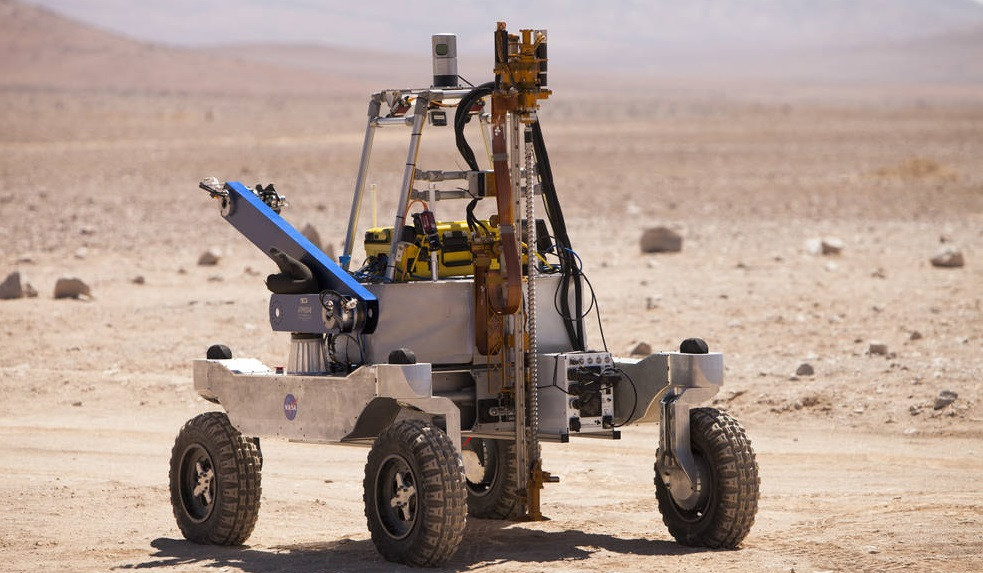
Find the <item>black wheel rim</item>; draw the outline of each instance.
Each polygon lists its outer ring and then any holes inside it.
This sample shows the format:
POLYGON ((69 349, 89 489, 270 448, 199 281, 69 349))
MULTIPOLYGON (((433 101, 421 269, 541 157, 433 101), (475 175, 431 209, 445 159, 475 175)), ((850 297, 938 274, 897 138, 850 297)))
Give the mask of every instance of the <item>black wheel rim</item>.
POLYGON ((375 506, 380 522, 389 536, 395 539, 403 539, 411 533, 416 523, 419 511, 417 485, 418 481, 408 461, 402 455, 392 454, 384 460, 380 467, 375 480, 376 486, 375 506))
POLYGON ((490 440, 480 439, 473 439, 469 448, 477 454, 478 462, 480 464, 482 476, 481 480, 476 482, 467 479, 466 482, 469 493, 475 496, 482 496, 487 494, 493 486, 498 476, 499 470, 498 447, 490 440))
POLYGON ((180 474, 180 492, 184 509, 189 518, 194 522, 199 523, 208 519, 215 505, 217 489, 217 478, 211 457, 205 448, 197 444, 187 447, 181 459, 180 474))

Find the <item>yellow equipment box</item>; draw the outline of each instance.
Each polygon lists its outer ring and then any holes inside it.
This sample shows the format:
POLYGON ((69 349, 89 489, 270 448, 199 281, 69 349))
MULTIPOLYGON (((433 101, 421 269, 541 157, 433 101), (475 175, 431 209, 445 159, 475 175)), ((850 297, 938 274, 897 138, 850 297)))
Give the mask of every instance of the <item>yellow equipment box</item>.
MULTIPOLYGON (((470 245, 470 232, 465 221, 437 222, 437 228, 442 248, 438 252, 438 277, 443 278, 474 275, 474 270, 470 245)), ((403 241, 408 244, 401 258, 397 263, 396 281, 431 279, 430 255, 424 234, 419 234, 411 225, 404 229, 403 241)), ((392 239, 393 227, 377 227, 366 230, 364 246, 367 257, 388 256, 392 239)), ((499 231, 489 225, 488 221, 480 221, 498 241, 499 231)), ((499 262, 494 259, 491 264, 491 269, 499 269, 499 262)))

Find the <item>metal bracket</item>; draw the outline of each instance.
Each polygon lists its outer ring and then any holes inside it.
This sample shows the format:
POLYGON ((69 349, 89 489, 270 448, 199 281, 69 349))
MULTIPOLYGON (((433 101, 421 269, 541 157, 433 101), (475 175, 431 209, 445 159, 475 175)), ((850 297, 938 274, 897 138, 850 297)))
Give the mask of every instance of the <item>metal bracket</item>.
POLYGON ((723 380, 723 362, 721 353, 695 354, 669 353, 670 386, 660 402, 660 449, 656 465, 659 476, 668 487, 673 499, 682 509, 691 510, 701 505, 710 493, 705 486, 709 471, 702 459, 694 456, 691 447, 690 424, 690 408, 707 401, 718 392, 723 380))

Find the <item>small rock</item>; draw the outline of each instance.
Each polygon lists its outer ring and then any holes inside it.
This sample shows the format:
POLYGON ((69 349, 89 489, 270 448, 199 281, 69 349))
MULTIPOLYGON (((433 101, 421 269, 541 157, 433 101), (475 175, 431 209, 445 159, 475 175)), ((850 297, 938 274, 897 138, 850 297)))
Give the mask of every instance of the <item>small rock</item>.
POLYGON ((915 435, 919 433, 919 430, 915 428, 906 428, 903 432, 904 435, 909 435, 907 436, 915 435))
POLYGON ((910 407, 909 405, 909 413, 911 416, 915 416, 920 415, 922 411, 921 407, 915 405, 911 405, 910 407))
POLYGON ((318 248, 318 249, 322 249, 321 239, 319 234, 315 227, 311 223, 306 223, 302 229, 300 233, 318 248))
POLYGON ((24 295, 28 298, 38 298, 38 291, 30 282, 24 282, 23 285, 24 295))
POLYGON ((80 279, 73 277, 64 277, 57 280, 55 286, 53 296, 56 299, 71 298, 78 299, 84 297, 92 298, 90 287, 80 279))
POLYGON ((934 410, 940 410, 950 405, 958 398, 958 394, 956 392, 948 390, 941 390, 936 398, 933 406, 934 410))
POLYGON ((70 404, 74 407, 80 407, 83 405, 82 401, 75 401, 70 404))
POLYGON ((870 341, 868 349, 868 354, 873 355, 881 355, 886 356, 888 353, 888 348, 886 344, 882 342, 876 341, 870 341))
POLYGON ((814 407, 820 404, 820 397, 816 395, 808 395, 801 398, 801 402, 803 406, 809 408, 814 407))
POLYGON ((811 364, 807 363, 801 363, 797 368, 795 372, 796 376, 811 376, 815 374, 814 368, 811 364))
POLYGON ((73 254, 74 258, 81 260, 85 259, 88 255, 89 251, 87 247, 79 247, 73 254))
POLYGON ((869 545, 864 547, 864 551, 869 554, 875 554, 879 553, 879 550, 874 546, 869 545))
POLYGON ((24 288, 21 281, 21 276, 19 271, 16 271, 9 274, 0 285, 0 299, 17 299, 25 296, 24 288))
POLYGON ((682 245, 682 236, 669 228, 660 226, 648 229, 643 232, 640 241, 640 248, 643 253, 677 252, 681 251, 682 245))
POLYGON ((216 248, 211 248, 201 254, 197 262, 198 265, 203 266, 216 266, 221 258, 221 251, 216 248))
POLYGON ((26 253, 19 256, 16 260, 17 264, 33 264, 35 261, 35 255, 30 253, 26 253))
POLYGON ((645 342, 639 342, 629 349, 629 356, 647 356, 652 353, 652 349, 651 345, 645 342))
POLYGON ((843 240, 833 237, 826 237, 822 238, 816 238, 810 239, 805 242, 804 249, 808 254, 815 255, 836 255, 840 254, 844 246, 843 240))
POLYGON ((836 255, 840 254, 844 247, 843 241, 838 238, 832 237, 826 237, 821 240, 821 255, 836 255))
POLYGON ((910 340, 914 341, 919 340, 923 338, 923 335, 918 331, 912 331, 909 337, 910 340))
POLYGON ((131 280, 132 283, 137 285, 141 285, 145 284, 145 277, 141 275, 140 275, 133 277, 131 280))
POLYGON ((953 248, 944 248, 929 260, 934 267, 945 268, 958 268, 964 266, 964 258, 962 253, 960 250, 953 248))

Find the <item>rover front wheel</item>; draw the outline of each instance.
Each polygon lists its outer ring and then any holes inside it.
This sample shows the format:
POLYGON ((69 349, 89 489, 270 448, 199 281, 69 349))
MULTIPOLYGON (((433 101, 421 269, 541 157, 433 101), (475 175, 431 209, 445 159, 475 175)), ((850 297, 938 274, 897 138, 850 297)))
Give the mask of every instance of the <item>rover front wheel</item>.
POLYGON ((453 555, 462 539, 467 515, 466 489, 462 463, 450 438, 443 431, 421 420, 404 420, 395 423, 381 433, 369 453, 365 468, 364 491, 365 512, 372 539, 381 555, 387 560, 417 566, 440 566, 453 555))
POLYGON ((169 477, 172 508, 178 525, 185 538, 196 543, 222 545, 240 545, 249 537, 257 521, 261 492, 261 457, 256 441, 242 436, 231 424, 226 414, 221 412, 208 412, 191 419, 180 430, 172 450, 169 477))
POLYGON ((707 489, 694 509, 684 509, 675 502, 667 485, 662 481, 657 462, 655 482, 658 505, 664 522, 675 539, 684 545, 717 548, 736 548, 745 537, 753 524, 757 509, 760 483, 755 455, 743 427, 730 415, 712 408, 697 408, 690 411, 691 450, 698 467, 704 468, 708 475, 703 477, 707 489))

